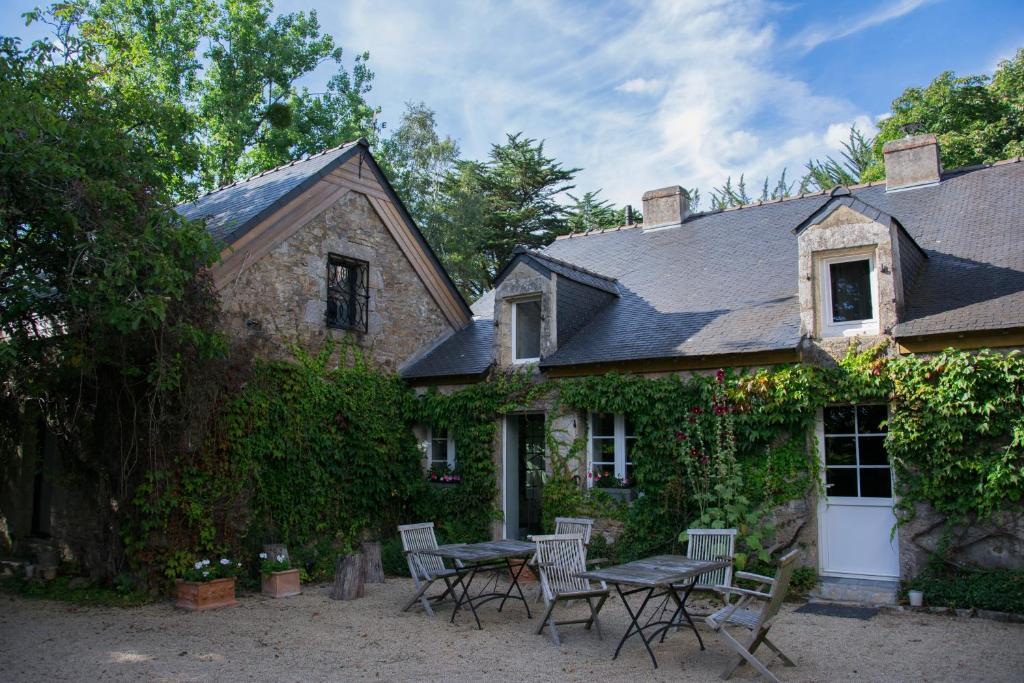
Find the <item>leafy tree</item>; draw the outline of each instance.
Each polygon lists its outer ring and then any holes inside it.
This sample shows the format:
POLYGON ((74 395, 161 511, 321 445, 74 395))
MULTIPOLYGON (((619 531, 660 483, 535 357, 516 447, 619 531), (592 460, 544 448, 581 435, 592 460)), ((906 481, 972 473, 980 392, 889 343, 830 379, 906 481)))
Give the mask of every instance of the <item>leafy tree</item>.
POLYGON ((948 71, 941 74, 927 86, 907 88, 892 104, 892 115, 880 123, 880 131, 874 142, 874 163, 861 180, 872 180, 884 177, 882 147, 885 142, 904 136, 903 127, 908 124, 918 124, 922 131, 935 134, 940 142, 942 163, 945 168, 992 162, 1024 153, 1024 47, 1012 59, 1001 61, 993 75, 975 75, 960 77, 948 71))
POLYGON ((321 28, 315 11, 287 13, 272 19, 273 0, 73 0, 29 13, 28 18, 66 27, 66 34, 94 48, 105 66, 101 74, 104 83, 156 103, 174 104, 180 109, 176 126, 158 132, 153 152, 175 166, 171 187, 180 195, 187 195, 197 185, 209 189, 361 136, 373 138, 377 133, 376 110, 365 101, 373 80, 365 52, 356 56, 351 73, 342 66, 342 50, 321 28), (339 66, 323 94, 297 88, 296 81, 330 61, 339 66))
POLYGON ((862 178, 874 162, 873 139, 865 137, 854 125, 849 132, 848 140, 842 143, 841 161, 829 156, 824 160, 809 160, 805 166, 807 173, 801 181, 800 193, 825 190, 840 185, 853 185, 862 182, 862 178))
POLYGON ((472 298, 491 288, 498 270, 511 259, 513 249, 520 244, 533 248, 546 247, 557 235, 569 233, 565 207, 557 201, 557 196, 575 187, 571 182, 579 168, 565 168, 556 160, 544 154, 544 143, 516 134, 508 134, 505 144, 493 144, 487 162, 460 162, 445 180, 443 204, 448 225, 462 238, 457 259, 450 262, 464 292, 472 298))
POLYGON ((623 224, 623 211, 615 209, 610 200, 597 198, 601 191, 600 189, 592 192, 586 192, 581 196, 577 197, 571 193, 566 194, 573 203, 567 207, 567 223, 571 232, 584 232, 588 230, 617 227, 623 224))
POLYGON ((151 463, 179 447, 200 401, 184 397, 193 383, 205 377, 193 369, 222 350, 215 332, 216 300, 204 269, 218 254, 202 226, 180 219, 163 182, 168 167, 152 153, 153 142, 167 133, 168 102, 125 84, 105 82, 104 66, 88 46, 65 34, 59 46, 40 42, 23 51, 16 40, 5 37, 0 44, 0 186, 0 399, 4 424, 33 405, 64 441, 62 471, 95 497, 91 502, 105 518, 98 540, 82 558, 95 576, 109 576, 119 569, 118 527, 141 465, 151 463))

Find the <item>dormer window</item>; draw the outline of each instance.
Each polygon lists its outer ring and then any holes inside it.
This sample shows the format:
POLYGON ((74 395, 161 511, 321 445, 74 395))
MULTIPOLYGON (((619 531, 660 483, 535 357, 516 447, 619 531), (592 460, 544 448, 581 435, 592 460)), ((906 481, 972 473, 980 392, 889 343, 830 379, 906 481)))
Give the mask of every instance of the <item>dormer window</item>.
POLYGON ((821 258, 818 263, 818 273, 821 329, 820 333, 822 337, 850 336, 868 334, 879 334, 875 258, 869 253, 821 258))
POLYGON ((540 357, 541 319, 541 303, 539 297, 514 303, 512 336, 513 344, 513 358, 516 363, 538 362, 540 357))

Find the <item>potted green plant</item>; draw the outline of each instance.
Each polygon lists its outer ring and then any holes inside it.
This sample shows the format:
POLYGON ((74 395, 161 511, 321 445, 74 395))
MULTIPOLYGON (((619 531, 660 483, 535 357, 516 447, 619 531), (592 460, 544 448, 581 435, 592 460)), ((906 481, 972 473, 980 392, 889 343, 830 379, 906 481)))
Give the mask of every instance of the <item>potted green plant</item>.
POLYGON ((636 491, 629 479, 616 477, 612 474, 597 472, 593 472, 588 475, 592 482, 593 487, 600 489, 614 499, 628 503, 636 500, 636 491))
POLYGON ((301 584, 300 569, 291 567, 290 559, 287 554, 278 554, 271 556, 266 552, 261 552, 259 556, 261 561, 262 593, 274 598, 282 598, 301 594, 301 584))
POLYGON ((206 559, 196 561, 193 566, 184 572, 183 576, 176 581, 176 607, 192 611, 202 611, 236 605, 235 592, 235 578, 242 565, 227 558, 222 558, 216 562, 206 559))

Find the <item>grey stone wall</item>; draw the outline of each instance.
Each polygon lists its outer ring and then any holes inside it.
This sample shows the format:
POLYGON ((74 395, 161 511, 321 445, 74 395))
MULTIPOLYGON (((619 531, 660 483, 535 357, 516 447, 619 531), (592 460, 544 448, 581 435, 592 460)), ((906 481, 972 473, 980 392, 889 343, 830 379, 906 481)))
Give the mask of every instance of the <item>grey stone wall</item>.
POLYGON ((515 302, 534 295, 539 295, 541 304, 541 358, 554 352, 557 347, 557 318, 556 275, 546 271, 542 272, 521 261, 503 278, 495 293, 493 352, 496 363, 499 368, 507 367, 513 364, 512 323, 515 302))
POLYGON ((381 366, 392 371, 421 347, 452 328, 414 269, 364 195, 352 191, 317 216, 261 259, 246 266, 221 292, 225 327, 234 338, 254 344, 257 354, 270 357, 288 357, 288 345, 296 341, 305 347, 318 348, 328 339, 350 340, 381 366), (328 328, 325 322, 327 289, 326 266, 329 253, 365 260, 369 265, 369 298, 368 331, 363 333, 328 328))

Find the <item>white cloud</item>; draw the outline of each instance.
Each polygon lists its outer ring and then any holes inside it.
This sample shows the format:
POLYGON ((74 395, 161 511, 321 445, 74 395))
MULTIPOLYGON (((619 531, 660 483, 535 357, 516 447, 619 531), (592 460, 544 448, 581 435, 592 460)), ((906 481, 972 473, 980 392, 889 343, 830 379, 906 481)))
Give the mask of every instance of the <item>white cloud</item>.
POLYGON ((647 95, 656 94, 662 90, 664 86, 663 80, 657 79, 634 78, 624 82, 615 88, 616 91, 632 94, 643 94, 647 95))
POLYGON ((805 51, 809 51, 824 43, 844 38, 870 28, 904 16, 935 0, 900 0, 855 19, 848 19, 841 17, 835 17, 826 25, 815 25, 798 34, 791 42, 805 51))
MULTIPOLYGON (((377 75, 371 99, 383 106, 385 119, 396 124, 405 101, 424 101, 437 111, 440 132, 454 135, 466 157, 481 158, 507 133, 523 131, 530 137, 546 139, 546 152, 569 166, 583 167, 576 181, 581 190, 601 189, 613 202, 638 204, 644 190, 674 184, 708 190, 743 172, 753 185, 788 168, 791 179, 799 176, 807 159, 837 151, 853 121, 867 132, 873 119, 848 101, 813 91, 809 84, 786 73, 780 64, 786 48, 773 23, 779 6, 771 0, 635 0, 627 4, 614 0, 585 4, 522 0, 499 3, 453 0, 442 10, 430 3, 388 3, 385 12, 376 0, 357 0, 343 5, 320 0, 320 22, 350 54, 367 48, 371 53, 370 65, 377 75), (615 91, 644 97, 616 97, 615 91)), ((902 2, 903 14, 921 3, 902 2)))

